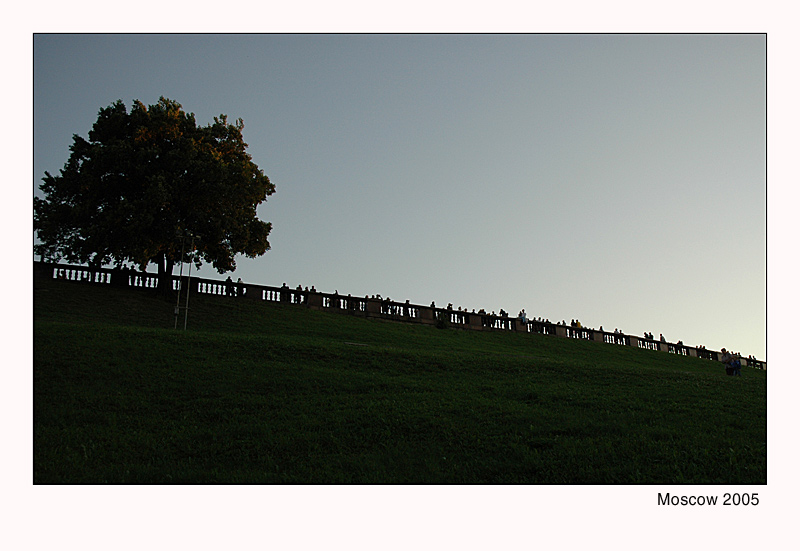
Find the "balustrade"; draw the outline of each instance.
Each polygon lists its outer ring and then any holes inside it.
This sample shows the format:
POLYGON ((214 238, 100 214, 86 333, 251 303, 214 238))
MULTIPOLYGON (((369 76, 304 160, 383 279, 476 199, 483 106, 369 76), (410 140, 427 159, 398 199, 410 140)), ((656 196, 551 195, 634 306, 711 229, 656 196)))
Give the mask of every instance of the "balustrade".
POLYGON ((133 287, 153 289, 157 288, 158 279, 157 276, 152 275, 145 272, 130 272, 128 276, 128 286, 133 287))
POLYGON ((658 351, 659 347, 658 342, 649 339, 645 339, 639 338, 638 341, 638 347, 658 351))
POLYGON ((592 340, 592 332, 586 328, 566 327, 566 331, 567 337, 571 338, 587 340, 592 340))
POLYGON ((420 319, 420 313, 419 309, 408 304, 403 304, 403 316, 413 319, 420 319))
POLYGON ((500 317, 496 315, 488 314, 480 314, 483 327, 490 329, 513 330, 513 322, 512 318, 504 317, 500 317))
POLYGON ((459 311, 447 310, 450 315, 450 323, 454 325, 469 325, 469 314, 465 311, 459 311))
POLYGON ((697 355, 700 358, 718 361, 718 357, 717 353, 707 349, 703 348, 698 348, 700 349, 696 349, 697 355))
POLYGON ((264 291, 264 300, 272 302, 280 302, 280 291, 274 288, 266 288, 264 291))
MULTIPOLYGON (((606 343, 619 345, 630 346, 631 342, 629 337, 621 333, 604 333, 603 336, 604 336, 603 341, 606 343)), ((643 341, 639 340, 639 346, 642 347, 642 342, 643 341)))
MULTIPOLYGON (((719 361, 719 353, 703 348, 688 348, 681 344, 662 343, 654 340, 628 336, 621 333, 596 332, 591 329, 555 325, 547 322, 531 320, 517 323, 517 318, 504 317, 483 313, 478 314, 448 309, 426 308, 408 303, 399 303, 347 296, 310 293, 300 289, 237 285, 234 289, 239 293, 252 299, 301 305, 310 307, 346 311, 368 316, 377 314, 399 319, 409 319, 424 323, 433 323, 443 315, 451 325, 465 328, 519 331, 548 335, 556 335, 585 340, 600 340, 605 343, 638 347, 650 350, 665 350, 673 354, 719 361)), ((153 289, 158 286, 158 278, 155 274, 126 270, 65 265, 51 265, 34 261, 35 276, 76 282, 153 289)), ((197 278, 191 278, 193 291, 199 294, 225 296, 230 294, 224 282, 197 278)), ((752 358, 746 358, 746 365, 766 370, 765 362, 752 358)), ((183 288, 180 276, 172 276, 172 289, 177 292, 183 288)))
POLYGON ((555 335, 555 330, 552 324, 544 322, 538 321, 528 321, 528 332, 540 334, 555 335))
POLYGON ((342 309, 352 312, 366 312, 366 300, 358 297, 347 296, 341 299, 341 303, 342 309))
POLYGON ((675 344, 669 344, 668 347, 668 352, 671 353, 679 355, 684 355, 684 356, 688 355, 688 351, 687 350, 684 346, 675 344))

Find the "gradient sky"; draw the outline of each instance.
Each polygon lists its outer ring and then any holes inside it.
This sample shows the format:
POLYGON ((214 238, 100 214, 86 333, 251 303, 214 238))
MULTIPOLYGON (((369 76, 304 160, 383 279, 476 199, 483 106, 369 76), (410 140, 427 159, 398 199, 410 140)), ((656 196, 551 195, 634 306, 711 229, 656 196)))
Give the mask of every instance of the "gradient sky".
MULTIPOLYGON (((239 258, 233 278, 266 285, 315 286, 319 291, 390 296, 394 300, 518 313, 558 321, 578 318, 586 326, 638 335, 648 331, 674 341, 766 357, 766 36, 760 35, 56 35, 37 34, 33 39, 33 187, 37 190, 45 171, 57 173, 67 160, 73 133, 86 137, 100 109, 119 99, 154 104, 161 95, 179 102, 204 125, 220 114, 245 120, 244 136, 254 160, 278 189, 258 210, 261 219, 272 222, 271 251, 257 259, 239 258)), ((224 280, 210 265, 195 274, 224 280)))

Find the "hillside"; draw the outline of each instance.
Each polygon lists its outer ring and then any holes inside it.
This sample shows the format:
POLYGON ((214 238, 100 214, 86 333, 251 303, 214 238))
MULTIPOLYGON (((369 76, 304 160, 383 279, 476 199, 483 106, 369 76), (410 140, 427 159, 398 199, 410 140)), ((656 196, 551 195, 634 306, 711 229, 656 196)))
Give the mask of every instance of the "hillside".
POLYGON ((149 291, 105 288, 53 280, 34 282, 34 483, 504 483, 547 484, 683 483, 766 484, 766 372, 744 368, 742 378, 727 377, 716 362, 633 348, 531 334, 450 330, 365 319, 291 305, 248 301, 212 296, 193 296, 187 331, 173 330, 175 305, 152 296, 149 291))

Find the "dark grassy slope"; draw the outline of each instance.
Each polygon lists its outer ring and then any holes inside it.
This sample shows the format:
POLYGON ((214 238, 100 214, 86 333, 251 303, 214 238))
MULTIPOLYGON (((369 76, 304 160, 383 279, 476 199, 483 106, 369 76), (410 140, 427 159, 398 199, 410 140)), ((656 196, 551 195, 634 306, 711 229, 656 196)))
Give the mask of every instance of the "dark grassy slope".
POLYGON ((743 378, 726 377, 719 363, 651 351, 535 335, 472 332, 367 320, 288 305, 256 303, 222 297, 192 297, 188 332, 173 331, 173 305, 143 292, 96 288, 68 282, 36 281, 34 298, 34 481, 40 483, 651 483, 766 484, 766 373, 745 368, 743 378))

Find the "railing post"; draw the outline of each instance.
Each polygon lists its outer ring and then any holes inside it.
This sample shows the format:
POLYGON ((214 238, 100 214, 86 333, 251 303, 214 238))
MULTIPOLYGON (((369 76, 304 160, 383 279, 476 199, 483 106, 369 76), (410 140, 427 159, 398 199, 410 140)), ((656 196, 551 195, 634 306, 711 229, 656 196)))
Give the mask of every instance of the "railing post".
POLYGON ((244 290, 244 297, 251 300, 262 301, 263 299, 263 289, 261 286, 248 284, 248 285, 243 286, 244 290))
POLYGON ((434 308, 421 306, 419 309, 420 311, 420 318, 423 323, 428 323, 432 324, 435 323, 435 313, 434 308))
POLYGON ((381 301, 376 298, 368 298, 366 306, 366 312, 367 316, 371 316, 380 317, 381 311, 381 301))
POLYGON ((313 309, 317 309, 318 310, 323 308, 322 295, 315 290, 313 291, 309 291, 308 296, 308 306, 313 309))

